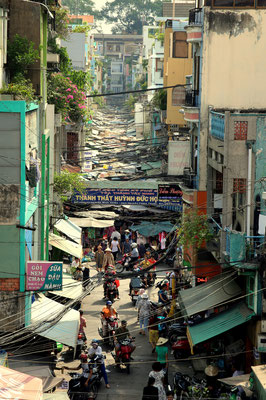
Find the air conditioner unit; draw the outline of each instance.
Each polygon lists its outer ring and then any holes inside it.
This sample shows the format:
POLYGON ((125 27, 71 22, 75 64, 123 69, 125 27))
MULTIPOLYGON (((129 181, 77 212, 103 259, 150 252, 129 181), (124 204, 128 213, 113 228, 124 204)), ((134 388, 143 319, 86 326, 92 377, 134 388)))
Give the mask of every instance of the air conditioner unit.
MULTIPOLYGON (((261 332, 266 334, 266 320, 261 320, 261 332)), ((263 308, 263 312, 264 312, 265 304, 265 299, 263 299, 263 303, 262 304, 263 308)))
POLYGON ((266 352, 266 334, 258 334, 258 345, 257 347, 259 352, 266 352))

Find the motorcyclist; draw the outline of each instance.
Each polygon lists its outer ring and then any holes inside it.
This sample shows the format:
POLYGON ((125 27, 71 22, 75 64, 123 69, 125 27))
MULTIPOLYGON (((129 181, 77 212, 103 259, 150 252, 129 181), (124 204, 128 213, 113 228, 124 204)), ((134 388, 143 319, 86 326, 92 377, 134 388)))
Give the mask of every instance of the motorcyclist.
POLYGON ((107 319, 111 317, 118 317, 118 313, 117 312, 112 306, 112 302, 108 300, 106 303, 106 306, 102 309, 101 313, 101 317, 103 332, 103 337, 107 337, 108 335, 108 323, 107 319))
POLYGON ((103 347, 99 346, 99 342, 97 339, 93 339, 91 343, 91 346, 88 351, 88 357, 91 359, 96 356, 100 357, 100 366, 102 374, 103 377, 105 382, 106 388, 110 388, 110 386, 108 382, 108 379, 105 366, 104 359, 102 352, 102 348, 103 347))
POLYGON ((76 371, 82 369, 81 377, 80 380, 81 384, 84 389, 84 390, 88 391, 89 387, 89 382, 93 372, 93 363, 89 362, 88 361, 88 357, 86 354, 82 353, 80 356, 80 363, 77 367, 73 368, 65 366, 64 367, 65 370, 69 370, 76 371))
POLYGON ((139 257, 139 252, 137 247, 137 243, 132 243, 131 245, 131 249, 132 249, 130 254, 131 258, 130 263, 132 264, 137 262, 139 257))
MULTIPOLYGON (((115 347, 116 355, 119 350, 120 350, 121 346, 120 342, 126 339, 134 340, 133 339, 127 327, 127 321, 123 320, 121 322, 121 326, 116 330, 114 338, 115 347)), ((131 354, 132 354, 136 347, 132 342, 129 345, 131 349, 131 354)))

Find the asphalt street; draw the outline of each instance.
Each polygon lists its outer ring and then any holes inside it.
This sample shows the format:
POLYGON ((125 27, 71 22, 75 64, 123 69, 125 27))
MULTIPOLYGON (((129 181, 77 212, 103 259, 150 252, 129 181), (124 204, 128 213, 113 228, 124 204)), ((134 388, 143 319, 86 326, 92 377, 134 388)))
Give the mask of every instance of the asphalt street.
MULTIPOLYGON (((106 390, 104 383, 101 387, 97 398, 100 400, 112 400, 120 398, 122 399, 137 400, 142 399, 142 391, 147 382, 149 372, 151 371, 151 365, 156 359, 156 354, 151 354, 151 346, 148 341, 148 337, 139 335, 137 319, 137 312, 132 303, 129 294, 129 279, 120 281, 120 300, 115 301, 114 306, 118 312, 120 320, 125 319, 128 321, 128 327, 131 335, 136 337, 136 349, 133 355, 134 361, 132 361, 130 375, 116 369, 114 365, 114 360, 110 352, 107 348, 103 347, 104 352, 106 352, 106 366, 110 372, 108 374, 109 381, 111 388, 106 390)), ((100 312, 105 304, 103 297, 103 287, 101 283, 93 292, 84 299, 82 305, 82 309, 87 322, 87 326, 85 330, 89 345, 91 339, 95 338, 99 339, 98 328, 100 325, 100 312)), ((173 374, 175 371, 180 370, 185 373, 192 373, 190 363, 186 362, 179 363, 174 360, 170 363, 169 376, 171 384, 173 374)), ((151 300, 157 301, 157 294, 158 290, 154 287, 146 290, 151 300)), ((160 272, 160 269, 167 269, 167 265, 162 265, 157 268, 157 281, 165 275, 165 271, 160 272)), ((169 358, 173 360, 173 356, 169 349, 169 358)), ((91 276, 95 275, 95 271, 92 267, 91 272, 91 276)))

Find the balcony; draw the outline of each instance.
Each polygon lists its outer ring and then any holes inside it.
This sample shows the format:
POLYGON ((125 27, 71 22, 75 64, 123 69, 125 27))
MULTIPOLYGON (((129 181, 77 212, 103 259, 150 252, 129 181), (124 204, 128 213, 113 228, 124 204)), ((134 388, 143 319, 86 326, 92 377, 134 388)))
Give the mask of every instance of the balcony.
POLYGON ((219 140, 224 141, 225 120, 225 115, 223 114, 211 111, 211 120, 210 133, 212 137, 219 140))
POLYGON ((184 119, 189 122, 195 122, 195 123, 199 122, 199 110, 197 98, 198 94, 198 91, 194 90, 187 90, 185 94, 184 116, 184 119))
POLYGON ((189 11, 189 25, 185 27, 187 34, 187 42, 194 43, 198 43, 202 41, 202 32, 203 16, 203 12, 201 8, 196 8, 189 11))

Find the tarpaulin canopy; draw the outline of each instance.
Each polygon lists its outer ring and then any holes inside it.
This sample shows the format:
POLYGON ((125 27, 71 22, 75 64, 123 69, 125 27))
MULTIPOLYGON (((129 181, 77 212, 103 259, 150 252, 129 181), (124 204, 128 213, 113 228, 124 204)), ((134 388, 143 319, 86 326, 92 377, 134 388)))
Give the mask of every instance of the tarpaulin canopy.
POLYGON ((15 370, 0 366, 0 399, 9 399, 32 400, 43 400, 43 392, 42 379, 38 378, 19 372, 15 370))
POLYGON ((68 219, 59 219, 59 220, 55 222, 54 227, 55 228, 60 232, 67 236, 74 241, 79 244, 81 244, 81 239, 82 229, 78 226, 68 219))
POLYGON ((47 338, 51 340, 57 341, 71 347, 76 347, 78 331, 79 329, 79 312, 72 309, 67 311, 65 306, 57 302, 47 298, 44 294, 39 294, 37 298, 32 305, 31 310, 31 326, 28 327, 39 335, 47 338), (63 313, 63 316, 60 318, 63 313))
POLYGON ((67 393, 65 392, 57 392, 53 393, 44 393, 43 398, 43 400, 69 400, 69 397, 67 393))
POLYGON ((190 316, 217 306, 241 294, 241 290, 235 281, 236 277, 236 273, 228 272, 230 273, 222 274, 218 275, 211 279, 206 283, 204 283, 196 287, 180 291, 179 294, 179 302, 182 314, 185 315, 190 316))
POLYGON ((118 215, 117 213, 110 211, 91 210, 87 211, 82 211, 74 212, 74 215, 78 217, 82 217, 100 219, 113 219, 117 217, 118 215))
POLYGON ((79 226, 83 228, 89 227, 98 228, 104 228, 109 227, 114 225, 114 220, 103 220, 95 219, 91 217, 87 217, 89 218, 70 218, 71 221, 79 226))
POLYGON ((82 258, 83 251, 82 246, 78 244, 64 238, 60 236, 50 233, 49 236, 49 244, 71 255, 78 258, 82 258))
POLYGON ((245 303, 239 303, 225 311, 220 313, 214 317, 207 320, 201 323, 188 327, 188 338, 190 343, 192 347, 199 343, 203 342, 211 338, 221 334, 230 330, 231 329, 244 323, 251 319, 254 314, 254 311, 249 309, 245 303))
POLYGON ((79 282, 73 279, 71 275, 64 273, 63 274, 63 281, 62 290, 58 290, 55 292, 50 292, 54 294, 54 293, 58 296, 64 297, 69 299, 73 299, 73 300, 79 297, 80 297, 83 292, 82 282, 79 282))
POLYGON ((134 225, 130 226, 130 230, 137 231, 142 235, 146 237, 159 235, 159 233, 164 231, 167 232, 171 232, 175 226, 169 222, 171 221, 165 221, 152 223, 143 221, 140 225, 134 225))

